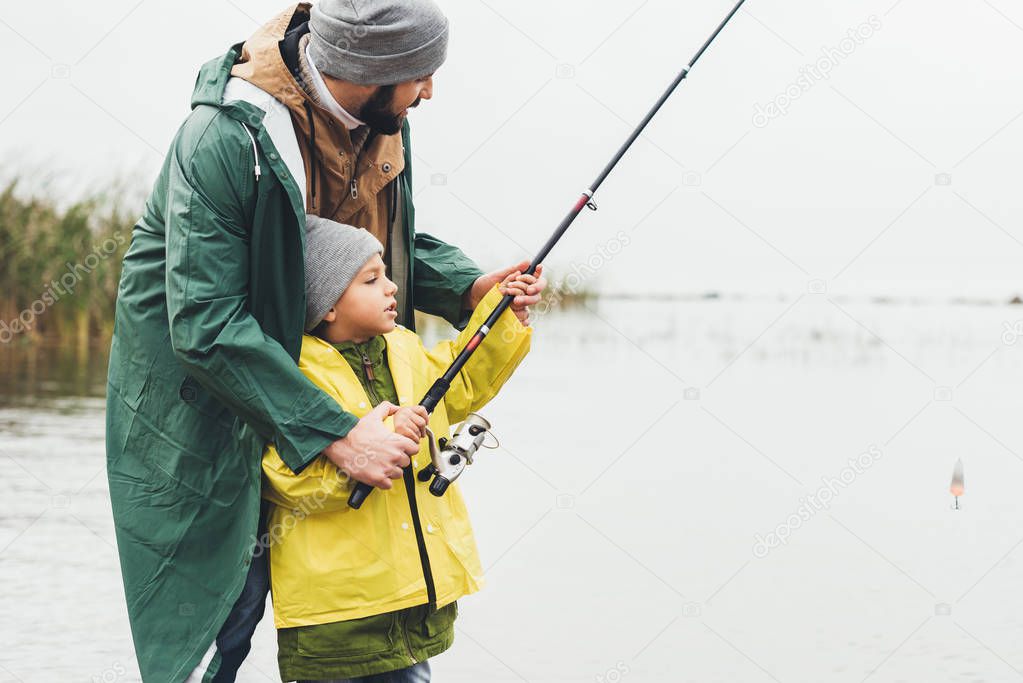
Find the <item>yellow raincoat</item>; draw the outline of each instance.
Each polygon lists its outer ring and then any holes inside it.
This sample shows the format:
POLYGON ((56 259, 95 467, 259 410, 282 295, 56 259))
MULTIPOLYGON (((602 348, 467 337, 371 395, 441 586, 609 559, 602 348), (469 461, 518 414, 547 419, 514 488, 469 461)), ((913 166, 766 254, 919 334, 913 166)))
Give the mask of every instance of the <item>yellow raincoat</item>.
MULTIPOLYGON (((286 465, 271 445, 263 457, 264 497, 275 504, 268 527, 275 625, 278 629, 345 621, 428 603, 427 573, 431 576, 438 609, 482 587, 483 577, 473 533, 457 480, 441 498, 428 493, 428 484, 415 480, 414 489, 420 523, 416 525, 405 484, 399 478, 390 490, 375 490, 359 510, 348 509, 347 502, 352 486, 331 462, 320 455, 297 475, 286 465), (419 549, 420 535, 429 559, 424 562, 419 549)), ((450 437, 449 427, 490 402, 529 350, 532 330, 523 326, 509 309, 505 311, 464 367, 430 417, 430 426, 436 437, 450 437)), ((479 304, 464 331, 453 341, 441 342, 428 352, 417 334, 401 326, 386 335, 386 357, 401 405, 415 405, 443 373, 502 298, 496 285, 479 304)), ((331 344, 308 334, 303 339, 299 368, 308 378, 359 418, 374 407, 351 366, 331 344)), ((431 461, 426 438, 412 462, 416 473, 431 461)))

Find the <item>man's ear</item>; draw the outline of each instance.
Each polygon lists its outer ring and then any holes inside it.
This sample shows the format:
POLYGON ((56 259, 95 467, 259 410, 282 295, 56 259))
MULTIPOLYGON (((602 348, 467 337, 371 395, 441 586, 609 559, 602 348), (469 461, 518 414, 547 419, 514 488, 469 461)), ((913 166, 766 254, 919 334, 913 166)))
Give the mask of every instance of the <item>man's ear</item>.
POLYGON ((333 307, 328 310, 328 312, 324 315, 323 320, 325 322, 332 323, 337 319, 337 315, 336 311, 334 307, 333 307))

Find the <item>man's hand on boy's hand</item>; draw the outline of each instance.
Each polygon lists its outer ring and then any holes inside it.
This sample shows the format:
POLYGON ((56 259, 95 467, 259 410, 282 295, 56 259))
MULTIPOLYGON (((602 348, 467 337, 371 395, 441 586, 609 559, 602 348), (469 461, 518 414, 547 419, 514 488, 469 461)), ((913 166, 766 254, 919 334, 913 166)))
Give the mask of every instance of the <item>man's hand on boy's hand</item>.
POLYGON ((418 442, 422 438, 426 437, 426 428, 428 424, 429 415, 425 407, 420 405, 399 407, 393 418, 394 428, 395 432, 414 440, 418 442))
POLYGON ((399 412, 399 407, 385 401, 379 404, 353 427, 345 437, 330 444, 323 453, 333 464, 357 481, 382 489, 389 489, 393 486, 390 480, 402 478, 402 468, 411 465, 410 457, 419 451, 419 441, 390 430, 383 422, 385 418, 399 412))
MULTIPOLYGON (((468 310, 473 310, 494 285, 502 282, 509 276, 516 272, 521 273, 529 267, 530 261, 524 261, 519 264, 480 276, 474 283, 467 293, 463 303, 468 310)), ((547 287, 547 280, 542 275, 543 267, 541 263, 537 268, 535 273, 537 277, 535 282, 528 284, 524 293, 516 296, 510 307, 523 325, 528 325, 529 316, 528 307, 540 303, 542 291, 547 287)))

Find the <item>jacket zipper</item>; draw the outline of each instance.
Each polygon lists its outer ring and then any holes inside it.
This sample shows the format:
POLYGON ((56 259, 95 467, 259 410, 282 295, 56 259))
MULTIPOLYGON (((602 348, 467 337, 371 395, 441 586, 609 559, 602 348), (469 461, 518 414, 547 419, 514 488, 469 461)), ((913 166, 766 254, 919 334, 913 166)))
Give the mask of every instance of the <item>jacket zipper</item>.
POLYGON ((415 486, 415 479, 412 466, 403 469, 403 477, 405 485, 422 566, 424 578, 427 590, 428 603, 427 608, 428 612, 432 611, 436 604, 436 594, 433 576, 417 505, 415 486))
MULTIPOLYGON (((415 533, 424 579, 426 585, 428 601, 427 610, 432 611, 436 603, 436 591, 430 563, 417 504, 413 468, 410 466, 403 469, 403 479, 405 486, 415 533)), ((363 346, 356 344, 362 358, 363 369, 366 377, 366 384, 367 392, 374 406, 379 404, 379 399, 372 387, 372 381, 375 377, 372 367, 372 363, 363 346)), ((406 643, 411 651, 406 632, 406 643)))
POLYGON ((367 386, 371 398, 375 404, 379 402, 372 387, 371 382, 375 380, 375 375, 373 370, 372 363, 364 349, 360 347, 359 351, 362 357, 362 362, 367 381, 367 386))
POLYGON ((315 137, 315 123, 312 108, 309 102, 305 100, 304 104, 310 128, 309 144, 310 148, 309 158, 310 164, 311 186, 311 205, 314 210, 316 207, 316 180, 317 172, 316 163, 317 151, 315 137))

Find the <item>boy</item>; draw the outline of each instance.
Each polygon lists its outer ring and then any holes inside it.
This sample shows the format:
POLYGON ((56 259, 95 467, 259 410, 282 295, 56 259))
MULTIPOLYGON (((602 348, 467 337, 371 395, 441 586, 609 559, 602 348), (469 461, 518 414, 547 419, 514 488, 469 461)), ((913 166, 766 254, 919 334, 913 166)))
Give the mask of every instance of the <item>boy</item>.
POLYGON ((427 351, 416 334, 394 323, 397 286, 385 276, 381 245, 369 232, 310 215, 306 228, 306 269, 307 316, 299 366, 305 375, 357 417, 373 412, 395 431, 421 443, 419 452, 392 467, 374 483, 378 488, 357 511, 346 506, 355 472, 343 473, 321 455, 297 475, 284 464, 271 444, 263 456, 264 496, 274 504, 268 527, 272 591, 283 681, 429 681, 429 659, 452 645, 458 597, 477 591, 484 581, 468 515, 456 481, 442 497, 434 497, 414 475, 430 462, 426 424, 438 438, 493 398, 529 350, 532 330, 506 309, 431 415, 416 403, 443 372, 506 293, 522 294, 539 278, 514 272, 485 296, 458 338, 427 351))

